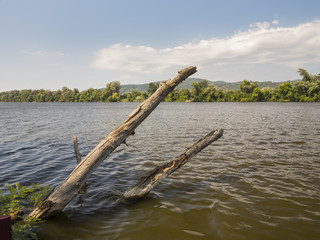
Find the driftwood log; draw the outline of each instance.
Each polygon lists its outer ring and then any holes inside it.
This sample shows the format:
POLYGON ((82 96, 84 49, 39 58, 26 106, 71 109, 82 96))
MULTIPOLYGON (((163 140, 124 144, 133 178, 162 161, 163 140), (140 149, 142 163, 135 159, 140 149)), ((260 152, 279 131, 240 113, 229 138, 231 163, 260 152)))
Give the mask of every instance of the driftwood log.
POLYGON ((120 145, 125 142, 128 137, 134 133, 134 131, 141 123, 177 85, 188 77, 196 72, 196 67, 192 66, 180 70, 175 78, 160 83, 159 87, 156 92, 141 104, 127 117, 122 124, 115 129, 107 136, 92 150, 87 155, 75 168, 63 182, 29 214, 29 216, 42 219, 45 219, 56 215, 63 210, 66 205, 71 201, 91 174, 102 162, 105 159, 120 145))
POLYGON ((213 142, 219 139, 223 134, 223 129, 215 129, 207 134, 197 141, 190 146, 183 150, 181 154, 172 160, 161 165, 149 172, 143 177, 139 180, 137 184, 123 194, 121 201, 136 199, 138 199, 148 194, 152 189, 154 187, 163 179, 171 174, 189 161, 189 160, 203 149, 213 142))

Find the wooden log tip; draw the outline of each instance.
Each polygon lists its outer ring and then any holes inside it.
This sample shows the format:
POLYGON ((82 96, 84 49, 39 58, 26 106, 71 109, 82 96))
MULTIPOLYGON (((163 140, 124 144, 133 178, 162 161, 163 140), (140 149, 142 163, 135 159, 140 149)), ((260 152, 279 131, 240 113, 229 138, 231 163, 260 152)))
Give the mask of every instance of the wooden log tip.
POLYGON ((193 73, 197 72, 197 67, 195 66, 190 66, 185 68, 184 68, 178 71, 179 74, 181 74, 185 72, 191 71, 193 73))

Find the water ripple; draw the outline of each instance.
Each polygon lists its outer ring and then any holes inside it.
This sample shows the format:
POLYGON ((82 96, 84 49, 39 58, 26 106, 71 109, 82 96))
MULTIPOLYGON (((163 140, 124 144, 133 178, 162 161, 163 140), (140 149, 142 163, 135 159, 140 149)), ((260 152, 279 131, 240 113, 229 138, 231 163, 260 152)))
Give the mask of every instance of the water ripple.
MULTIPOLYGON (((244 239, 318 239, 320 235, 319 225, 320 219, 320 148, 320 111, 319 104, 279 103, 162 103, 138 128, 135 135, 129 137, 127 141, 128 146, 122 146, 100 165, 88 180, 86 192, 75 197, 61 215, 42 224, 39 230, 39 239, 244 239), (147 197, 135 203, 123 204, 118 202, 119 197, 142 176, 156 166, 180 154, 182 150, 207 132, 217 127, 225 129, 224 136, 197 155, 187 164, 160 183, 147 197)), ((0 183, 20 181, 24 186, 36 182, 57 187, 76 166, 76 162, 73 152, 72 133, 78 136, 80 151, 84 157, 89 151, 136 107, 138 103, 67 103, 63 104, 51 103, 0 103, 1 114, 0 121, 3 126, 0 130, 0 183)))

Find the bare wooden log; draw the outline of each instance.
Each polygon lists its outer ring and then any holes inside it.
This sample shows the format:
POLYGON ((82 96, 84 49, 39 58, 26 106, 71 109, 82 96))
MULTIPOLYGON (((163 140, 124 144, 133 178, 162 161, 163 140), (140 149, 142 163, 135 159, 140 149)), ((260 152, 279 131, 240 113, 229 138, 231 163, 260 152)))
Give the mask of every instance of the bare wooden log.
POLYGON ((78 165, 81 161, 81 155, 79 150, 78 145, 77 137, 74 135, 73 135, 74 151, 76 157, 77 163, 78 165))
POLYGON ((87 155, 76 167, 62 183, 59 187, 58 187, 44 200, 31 212, 29 216, 44 219, 54 216, 63 210, 66 205, 72 200, 83 184, 92 173, 101 163, 105 159, 121 144, 125 142, 128 137, 134 133, 134 131, 141 123, 158 105, 176 86, 188 77, 196 72, 196 67, 191 66, 183 69, 178 72, 177 76, 161 83, 157 91, 140 105, 126 118, 122 124, 115 129, 107 136, 92 150, 87 155))
POLYGON ((143 177, 139 180, 137 184, 123 194, 121 201, 126 200, 137 199, 142 197, 148 194, 161 180, 165 178, 185 164, 194 156, 198 153, 203 149, 213 142, 219 139, 223 134, 223 129, 215 129, 197 141, 187 148, 183 150, 183 152, 172 160, 161 165, 149 172, 143 177))

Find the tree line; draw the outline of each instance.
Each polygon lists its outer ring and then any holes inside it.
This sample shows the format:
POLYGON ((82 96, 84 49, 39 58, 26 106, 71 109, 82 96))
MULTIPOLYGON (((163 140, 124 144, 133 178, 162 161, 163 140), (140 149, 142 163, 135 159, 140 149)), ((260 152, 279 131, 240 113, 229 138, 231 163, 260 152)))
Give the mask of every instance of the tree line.
MULTIPOLYGON (((239 90, 222 90, 204 80, 200 82, 192 82, 192 90, 186 89, 176 89, 169 94, 164 101, 169 102, 245 102, 280 102, 284 101, 297 102, 320 102, 320 74, 316 75, 309 74, 305 69, 300 68, 298 72, 303 79, 292 84, 288 82, 284 82, 276 88, 270 88, 268 87, 260 89, 257 83, 252 81, 244 80, 239 84, 239 90)), ((133 89, 131 92, 120 94, 120 84, 117 80, 113 82, 108 83, 104 89, 96 89, 90 88, 81 92, 76 88, 72 90, 63 86, 61 90, 52 91, 43 89, 37 90, 15 90, 4 92, 0 92, 0 101, 3 102, 139 102, 143 101, 154 93, 158 89, 158 84, 154 83, 149 84, 147 92, 140 92, 133 89)))

